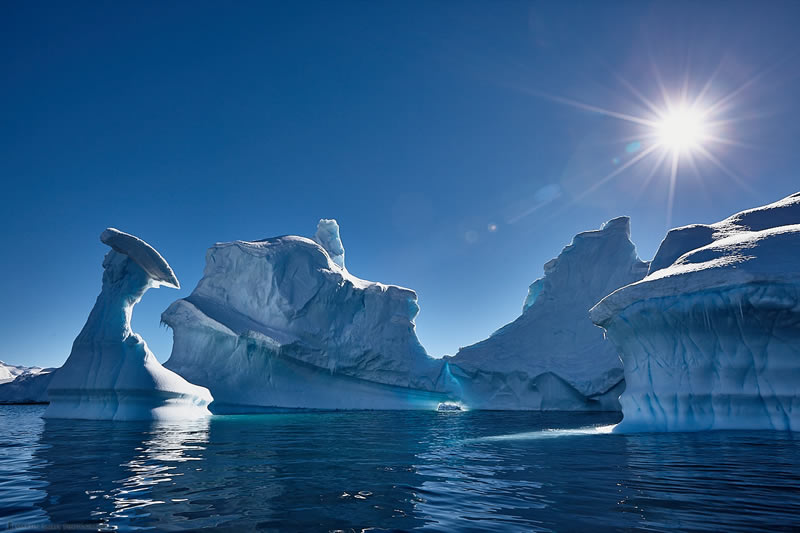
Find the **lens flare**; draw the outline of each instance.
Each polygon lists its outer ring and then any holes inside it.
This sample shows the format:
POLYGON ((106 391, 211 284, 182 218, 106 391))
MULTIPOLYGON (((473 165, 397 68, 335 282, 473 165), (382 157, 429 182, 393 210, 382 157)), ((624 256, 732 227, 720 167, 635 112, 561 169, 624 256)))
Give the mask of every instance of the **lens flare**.
POLYGON ((735 123, 760 117, 762 115, 736 115, 738 104, 737 99, 746 90, 754 85, 768 70, 759 73, 727 93, 713 95, 712 86, 716 73, 712 74, 699 91, 692 91, 688 71, 684 78, 682 87, 670 92, 664 85, 657 68, 653 65, 661 99, 648 97, 639 89, 620 76, 616 78, 636 97, 629 109, 639 109, 638 114, 610 109, 559 96, 528 90, 534 95, 590 113, 602 115, 629 123, 633 129, 630 135, 619 140, 626 142, 624 154, 610 158, 612 169, 583 190, 573 199, 570 205, 578 202, 627 170, 648 160, 654 163, 642 181, 644 185, 651 183, 656 175, 663 174, 667 179, 668 192, 666 196, 667 209, 666 226, 670 228, 676 188, 680 168, 690 168, 699 176, 697 162, 706 162, 714 166, 745 191, 754 192, 752 185, 725 165, 719 156, 725 147, 734 146, 751 149, 755 147, 726 136, 736 134, 735 123))

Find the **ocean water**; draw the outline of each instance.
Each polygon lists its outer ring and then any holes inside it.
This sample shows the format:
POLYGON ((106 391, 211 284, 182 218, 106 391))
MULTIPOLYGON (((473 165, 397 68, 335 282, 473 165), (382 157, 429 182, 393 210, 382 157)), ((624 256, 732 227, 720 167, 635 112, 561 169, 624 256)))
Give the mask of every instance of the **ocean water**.
POLYGON ((360 530, 485 531, 596 531, 647 530, 768 531, 800 529, 800 436, 784 433, 723 432, 619 436, 597 428, 618 422, 619 415, 515 412, 327 412, 213 417, 207 421, 179 424, 129 423, 42 420, 43 406, 0 406, 0 528, 118 530, 319 531, 360 530))

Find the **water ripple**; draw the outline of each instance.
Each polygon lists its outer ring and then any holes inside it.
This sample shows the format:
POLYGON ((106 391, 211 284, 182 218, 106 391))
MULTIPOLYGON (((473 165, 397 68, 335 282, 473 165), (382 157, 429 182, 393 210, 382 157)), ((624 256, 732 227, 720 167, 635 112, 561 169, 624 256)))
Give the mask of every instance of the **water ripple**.
POLYGON ((717 531, 790 530, 800 528, 800 442, 793 434, 729 432, 626 436, 607 433, 617 415, 470 411, 459 413, 413 412, 287 413, 258 416, 221 416, 197 423, 154 424, 41 420, 41 406, 0 406, 0 526, 28 524, 34 530, 48 524, 95 530, 214 530, 317 531, 402 530, 449 531, 680 530, 717 531))

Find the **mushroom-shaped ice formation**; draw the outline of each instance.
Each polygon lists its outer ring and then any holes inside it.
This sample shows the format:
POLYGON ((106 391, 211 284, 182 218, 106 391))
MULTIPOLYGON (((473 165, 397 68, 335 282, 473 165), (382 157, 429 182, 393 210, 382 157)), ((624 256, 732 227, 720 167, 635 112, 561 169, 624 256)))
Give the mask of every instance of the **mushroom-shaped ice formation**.
POLYGON ((50 404, 43 416, 49 418, 136 420, 195 418, 210 414, 206 406, 213 400, 207 389, 192 384, 160 364, 139 335, 132 332, 130 322, 133 308, 149 288, 164 285, 178 289, 179 283, 169 265, 155 249, 135 236, 110 228, 101 233, 101 241, 113 248, 105 255, 102 289, 84 327, 75 340, 69 357, 64 365, 54 376, 48 389, 50 404))
POLYGON ((172 269, 166 261, 157 251, 144 241, 134 236, 113 228, 108 228, 100 235, 100 240, 118 253, 126 255, 135 261, 148 275, 154 281, 158 284, 173 288, 180 288, 180 284, 172 269))

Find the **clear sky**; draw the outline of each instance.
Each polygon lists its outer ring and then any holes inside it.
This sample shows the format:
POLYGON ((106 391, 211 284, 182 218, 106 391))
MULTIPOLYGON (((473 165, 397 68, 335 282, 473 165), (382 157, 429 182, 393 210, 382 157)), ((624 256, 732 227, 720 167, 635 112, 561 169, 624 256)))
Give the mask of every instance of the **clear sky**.
POLYGON ((716 221, 741 209, 771 202, 800 189, 800 2, 552 2, 403 0, 374 2, 4 2, 0 8, 0 171, 4 244, 0 253, 0 360, 20 364, 61 365, 99 292, 105 247, 98 239, 108 225, 144 238, 165 256, 182 282, 181 290, 151 289, 134 312, 134 326, 163 362, 171 351, 171 333, 159 325, 159 315, 173 300, 189 294, 202 274, 205 250, 215 242, 289 234, 312 235, 319 217, 339 220, 349 268, 358 277, 411 287, 419 294, 418 336, 431 354, 439 356, 484 338, 519 314, 529 285, 577 232, 597 228, 610 217, 631 215, 633 239, 642 258, 651 259, 668 225, 716 221), (638 117, 649 112, 636 93, 662 107, 660 83, 673 102, 686 82, 688 96, 697 95, 711 79, 703 99, 718 103, 722 142, 707 146, 717 162, 698 157, 697 169, 681 159, 674 182, 674 203, 668 215, 671 169, 649 156, 609 179, 604 179, 648 148, 647 128, 585 107, 590 106, 638 117))

